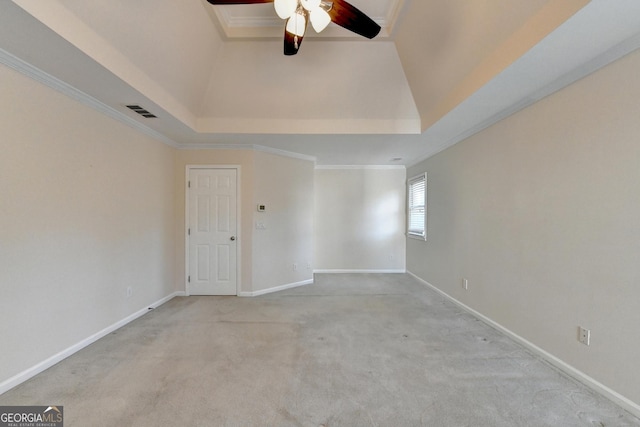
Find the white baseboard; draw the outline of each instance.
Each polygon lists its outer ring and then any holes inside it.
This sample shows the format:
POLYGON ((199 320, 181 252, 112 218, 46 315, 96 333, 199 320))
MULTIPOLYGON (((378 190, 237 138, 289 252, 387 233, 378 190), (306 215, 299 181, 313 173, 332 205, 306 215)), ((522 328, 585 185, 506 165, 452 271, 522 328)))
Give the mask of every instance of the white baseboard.
POLYGON ((176 292, 155 302, 98 332, 58 353, 30 368, 0 383, 0 395, 26 381, 93 343, 105 336, 149 312, 150 310, 158 307, 177 296, 183 296, 185 292, 176 292))
POLYGON ((379 270, 359 269, 318 269, 313 271, 314 273, 323 274, 354 274, 352 273, 361 274, 367 273, 382 274, 403 274, 407 271, 403 269, 383 269, 379 270))
POLYGON ((275 292, 281 291, 311 284, 314 282, 312 278, 304 281, 288 284, 262 290, 251 292, 241 292, 237 295, 240 297, 254 297, 275 292))
POLYGON ((447 294, 433 285, 407 270, 407 273, 428 287, 485 323, 508 336, 534 353, 542 358, 553 366, 606 398, 612 401, 635 416, 640 418, 640 405, 634 402, 601 383, 555 356, 532 343, 496 322, 447 294))

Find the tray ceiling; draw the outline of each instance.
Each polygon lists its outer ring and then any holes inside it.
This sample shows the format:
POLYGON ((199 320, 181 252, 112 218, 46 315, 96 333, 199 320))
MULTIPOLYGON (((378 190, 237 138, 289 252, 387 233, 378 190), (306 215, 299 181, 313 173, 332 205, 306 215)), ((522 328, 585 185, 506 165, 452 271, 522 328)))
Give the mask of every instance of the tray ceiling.
MULTIPOLYGON (((284 21, 278 18, 274 10, 273 4, 264 4, 240 5, 220 5, 210 8, 210 13, 215 23, 222 31, 227 38, 281 38, 284 26, 284 21)), ((365 13, 382 27, 381 34, 376 38, 381 39, 388 38, 392 33, 400 13, 403 9, 404 0, 352 0, 351 3, 365 13)), ((358 39, 360 37, 334 24, 330 24, 320 35, 311 30, 306 37, 319 38, 331 38, 358 39)))
POLYGON ((309 37, 296 57, 282 56, 282 25, 269 5, 214 7, 204 0, 46 0, 15 0, 0 2, 0 61, 178 148, 225 148, 258 147, 315 158, 319 164, 412 164, 459 141, 631 51, 640 47, 640 1, 616 0, 614 8, 608 0, 351 0, 383 26, 384 36, 369 41, 333 26, 334 34, 309 37), (125 106, 140 105, 157 117, 149 120, 125 106))

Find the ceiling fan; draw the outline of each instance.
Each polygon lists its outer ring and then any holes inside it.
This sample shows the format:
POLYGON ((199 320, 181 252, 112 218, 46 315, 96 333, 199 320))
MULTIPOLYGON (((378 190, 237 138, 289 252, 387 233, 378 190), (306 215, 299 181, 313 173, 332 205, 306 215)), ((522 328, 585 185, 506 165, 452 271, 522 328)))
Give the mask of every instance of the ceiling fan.
POLYGON ((321 32, 332 22, 355 33, 370 39, 376 37, 382 28, 365 14, 355 7, 343 0, 206 0, 211 4, 216 5, 273 3, 277 14, 282 19, 286 20, 284 39, 284 55, 295 55, 298 51, 307 28, 310 21, 316 32, 321 32))

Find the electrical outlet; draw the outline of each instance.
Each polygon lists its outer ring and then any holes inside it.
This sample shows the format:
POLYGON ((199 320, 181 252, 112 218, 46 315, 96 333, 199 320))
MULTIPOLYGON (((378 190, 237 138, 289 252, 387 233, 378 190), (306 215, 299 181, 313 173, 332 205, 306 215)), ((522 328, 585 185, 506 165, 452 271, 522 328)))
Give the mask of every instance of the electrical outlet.
POLYGON ((292 265, 293 271, 297 271, 298 267, 299 266, 295 263, 292 265))
POLYGON ((306 264, 306 269, 309 270, 311 270, 311 264, 309 263, 306 264))
POLYGON ((465 290, 468 290, 468 279, 464 278, 462 280, 462 285, 465 290))
POLYGON ((578 341, 583 344, 589 346, 590 344, 590 335, 591 331, 582 327, 578 327, 578 341))
POLYGON ((127 287, 126 292, 126 297, 129 298, 132 296, 132 287, 128 286, 130 287, 127 287))

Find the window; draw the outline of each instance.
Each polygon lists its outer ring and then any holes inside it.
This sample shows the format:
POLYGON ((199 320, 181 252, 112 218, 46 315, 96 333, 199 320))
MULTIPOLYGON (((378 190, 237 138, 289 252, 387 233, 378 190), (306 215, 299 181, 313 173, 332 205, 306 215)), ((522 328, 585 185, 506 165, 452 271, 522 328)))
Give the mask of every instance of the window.
POLYGON ((426 173, 425 173, 413 178, 408 181, 408 210, 407 231, 409 236, 426 240, 426 173))

